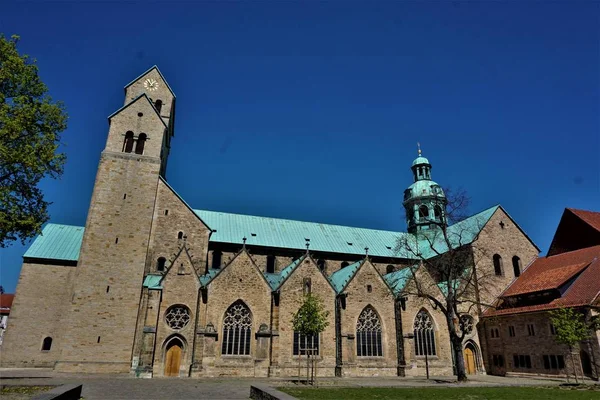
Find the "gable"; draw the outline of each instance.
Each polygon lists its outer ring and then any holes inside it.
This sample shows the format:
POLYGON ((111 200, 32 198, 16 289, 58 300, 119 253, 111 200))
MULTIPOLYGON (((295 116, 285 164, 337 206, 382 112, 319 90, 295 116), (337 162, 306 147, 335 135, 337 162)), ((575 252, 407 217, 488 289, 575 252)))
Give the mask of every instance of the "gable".
POLYGON ((213 285, 224 285, 232 290, 238 289, 241 294, 254 284, 262 286, 271 292, 271 286, 250 255, 245 248, 244 248, 224 266, 218 270, 211 269, 208 274, 201 276, 200 280, 204 286, 209 288, 213 285))
POLYGON ((328 279, 318 267, 315 261, 309 255, 305 255, 300 258, 281 271, 282 276, 284 276, 283 280, 277 288, 282 290, 292 279, 298 275, 302 275, 321 280, 335 293, 335 290, 328 279))
POLYGON ((556 255, 561 253, 585 248, 600 245, 600 213, 580 210, 568 209, 567 207, 564 211, 548 251, 548 256, 556 255))

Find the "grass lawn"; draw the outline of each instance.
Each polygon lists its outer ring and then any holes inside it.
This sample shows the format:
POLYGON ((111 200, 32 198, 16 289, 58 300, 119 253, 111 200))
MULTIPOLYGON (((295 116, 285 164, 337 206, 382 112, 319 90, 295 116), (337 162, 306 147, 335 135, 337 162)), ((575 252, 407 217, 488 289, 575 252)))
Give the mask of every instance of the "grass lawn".
POLYGON ((423 388, 305 388, 283 387, 278 389, 300 399, 330 400, 353 400, 366 399, 380 400, 405 399, 409 400, 416 399, 461 400, 495 400, 506 399, 515 400, 528 399, 594 400, 600 399, 600 391, 587 389, 578 390, 554 387, 471 387, 423 388))

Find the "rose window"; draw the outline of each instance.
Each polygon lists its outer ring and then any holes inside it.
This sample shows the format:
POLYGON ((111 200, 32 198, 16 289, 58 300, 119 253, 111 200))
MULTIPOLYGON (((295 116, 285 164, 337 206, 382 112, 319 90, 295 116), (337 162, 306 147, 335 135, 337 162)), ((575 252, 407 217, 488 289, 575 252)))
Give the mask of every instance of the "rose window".
POLYGON ((175 329, 181 329, 185 327, 189 323, 190 319, 190 312, 188 308, 184 306, 172 306, 167 312, 165 318, 167 323, 170 328, 175 329))

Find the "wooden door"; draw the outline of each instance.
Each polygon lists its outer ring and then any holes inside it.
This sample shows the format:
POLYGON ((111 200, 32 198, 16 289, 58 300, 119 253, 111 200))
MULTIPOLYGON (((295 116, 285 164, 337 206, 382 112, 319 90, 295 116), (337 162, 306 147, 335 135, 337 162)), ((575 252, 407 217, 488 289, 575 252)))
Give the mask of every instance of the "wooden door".
POLYGON ((474 353, 471 348, 467 347, 466 347, 464 351, 464 355, 466 372, 468 374, 473 374, 476 372, 476 368, 475 359, 474 353))
POLYGON ((179 376, 180 363, 181 363, 182 348, 181 344, 176 341, 170 343, 166 353, 165 364, 165 376, 179 376))

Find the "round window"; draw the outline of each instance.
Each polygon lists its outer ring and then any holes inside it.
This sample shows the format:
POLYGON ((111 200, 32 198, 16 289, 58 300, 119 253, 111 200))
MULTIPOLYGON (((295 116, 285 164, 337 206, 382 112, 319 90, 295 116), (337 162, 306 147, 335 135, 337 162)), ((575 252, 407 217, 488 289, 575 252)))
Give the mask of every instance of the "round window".
POLYGON ((176 305, 169 308, 166 313, 165 318, 167 324, 170 328, 178 330, 183 328, 189 323, 190 319, 190 312, 188 308, 182 305, 176 305))

